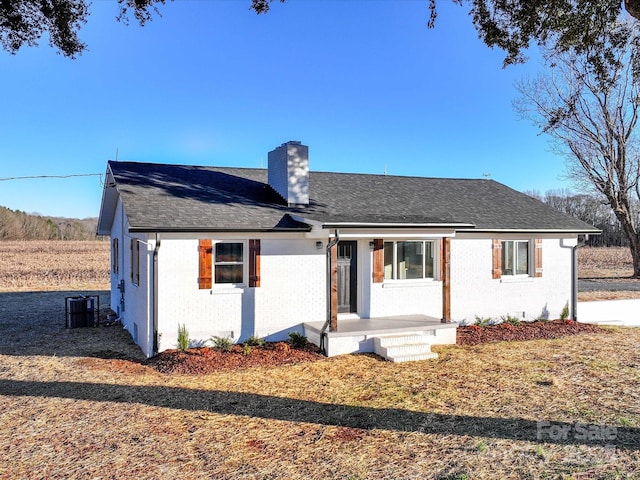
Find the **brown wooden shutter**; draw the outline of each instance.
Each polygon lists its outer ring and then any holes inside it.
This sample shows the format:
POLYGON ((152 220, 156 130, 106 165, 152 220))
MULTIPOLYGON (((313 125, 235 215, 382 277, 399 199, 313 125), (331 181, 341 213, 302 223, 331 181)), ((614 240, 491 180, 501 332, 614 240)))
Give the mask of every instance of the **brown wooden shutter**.
POLYGON ((133 284, 134 280, 134 239, 130 239, 130 275, 131 281, 133 284))
POLYGON ((113 239, 112 260, 112 273, 117 274, 119 273, 119 241, 118 237, 113 239))
POLYGON ((542 277, 543 270, 542 265, 542 239, 535 239, 534 263, 535 265, 535 277, 542 277))
POLYGON ((199 242, 199 289, 208 289, 212 288, 212 239, 201 239, 199 242))
POLYGON ((502 274, 502 244, 501 240, 497 239, 493 239, 492 248, 493 260, 492 279, 500 279, 502 274))
POLYGON ((135 244, 135 265, 136 269, 135 274, 135 281, 136 285, 140 285, 140 241, 136 239, 135 244))
POLYGON ((374 246, 373 255, 373 283, 382 283, 384 280, 384 243, 383 239, 374 239, 373 242, 374 246))
POLYGON ((249 239, 249 287, 260 287, 260 243, 260 239, 249 239))

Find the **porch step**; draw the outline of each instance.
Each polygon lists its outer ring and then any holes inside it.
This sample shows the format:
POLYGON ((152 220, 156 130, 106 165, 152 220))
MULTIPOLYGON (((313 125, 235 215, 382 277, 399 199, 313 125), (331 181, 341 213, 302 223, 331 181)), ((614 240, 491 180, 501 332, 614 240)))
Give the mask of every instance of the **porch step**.
POLYGON ((431 351, 431 346, 422 335, 409 334, 411 335, 401 335, 377 337, 374 338, 374 349, 375 353, 386 359, 395 363, 401 362, 425 360, 437 358, 438 354, 431 351))

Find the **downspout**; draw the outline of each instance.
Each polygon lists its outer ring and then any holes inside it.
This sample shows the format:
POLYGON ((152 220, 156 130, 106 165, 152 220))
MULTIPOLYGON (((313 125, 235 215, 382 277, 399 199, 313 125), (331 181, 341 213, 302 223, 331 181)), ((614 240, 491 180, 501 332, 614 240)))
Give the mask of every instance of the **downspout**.
POLYGON ((588 235, 584 236, 582 241, 578 240, 577 244, 572 247, 572 291, 571 308, 572 318, 574 321, 578 321, 577 310, 578 282, 578 272, 577 249, 585 245, 588 239, 588 235))
POLYGON ((153 254, 153 351, 153 355, 158 354, 158 255, 161 244, 160 234, 156 232, 155 236, 156 238, 153 254))
POLYGON ((331 296, 331 250, 339 241, 339 230, 336 228, 334 238, 327 243, 326 252, 326 286, 327 318, 320 332, 320 349, 323 354, 326 355, 326 347, 325 343, 326 335, 326 330, 330 323, 332 315, 331 296))

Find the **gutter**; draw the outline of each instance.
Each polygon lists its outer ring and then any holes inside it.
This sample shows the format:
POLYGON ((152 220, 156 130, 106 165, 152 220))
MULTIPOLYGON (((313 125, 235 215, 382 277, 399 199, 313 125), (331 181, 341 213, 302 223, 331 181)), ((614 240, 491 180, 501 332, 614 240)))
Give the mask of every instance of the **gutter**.
POLYGON ((334 238, 327 243, 326 252, 326 275, 327 315, 326 320, 320 332, 320 350, 325 356, 327 355, 325 342, 326 336, 326 330, 329 326, 332 317, 331 296, 331 250, 339 241, 339 230, 336 228, 334 238))
POLYGON ((578 241, 576 245, 572 247, 572 287, 571 310, 572 318, 574 321, 578 321, 577 310, 578 282, 578 269, 577 252, 578 248, 585 246, 588 239, 588 235, 585 235, 582 241, 578 241))
POLYGON ((153 255, 153 347, 152 354, 154 355, 158 353, 158 269, 158 255, 161 244, 160 234, 157 231, 155 235, 156 240, 153 255))

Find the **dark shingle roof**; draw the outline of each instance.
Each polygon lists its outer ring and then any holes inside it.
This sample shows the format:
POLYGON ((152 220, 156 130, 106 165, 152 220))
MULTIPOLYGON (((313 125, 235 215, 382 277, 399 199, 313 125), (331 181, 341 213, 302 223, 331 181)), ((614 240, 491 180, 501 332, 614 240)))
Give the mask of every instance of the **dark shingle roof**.
POLYGON ((492 180, 453 179, 316 172, 309 172, 310 205, 305 207, 289 207, 267 184, 267 169, 226 168, 123 162, 108 162, 132 229, 142 231, 260 231, 309 230, 310 226, 295 219, 313 220, 328 226, 348 223, 371 224, 436 224, 444 226, 466 224, 477 230, 539 230, 596 233, 596 229, 583 222, 557 212, 539 201, 492 180))

